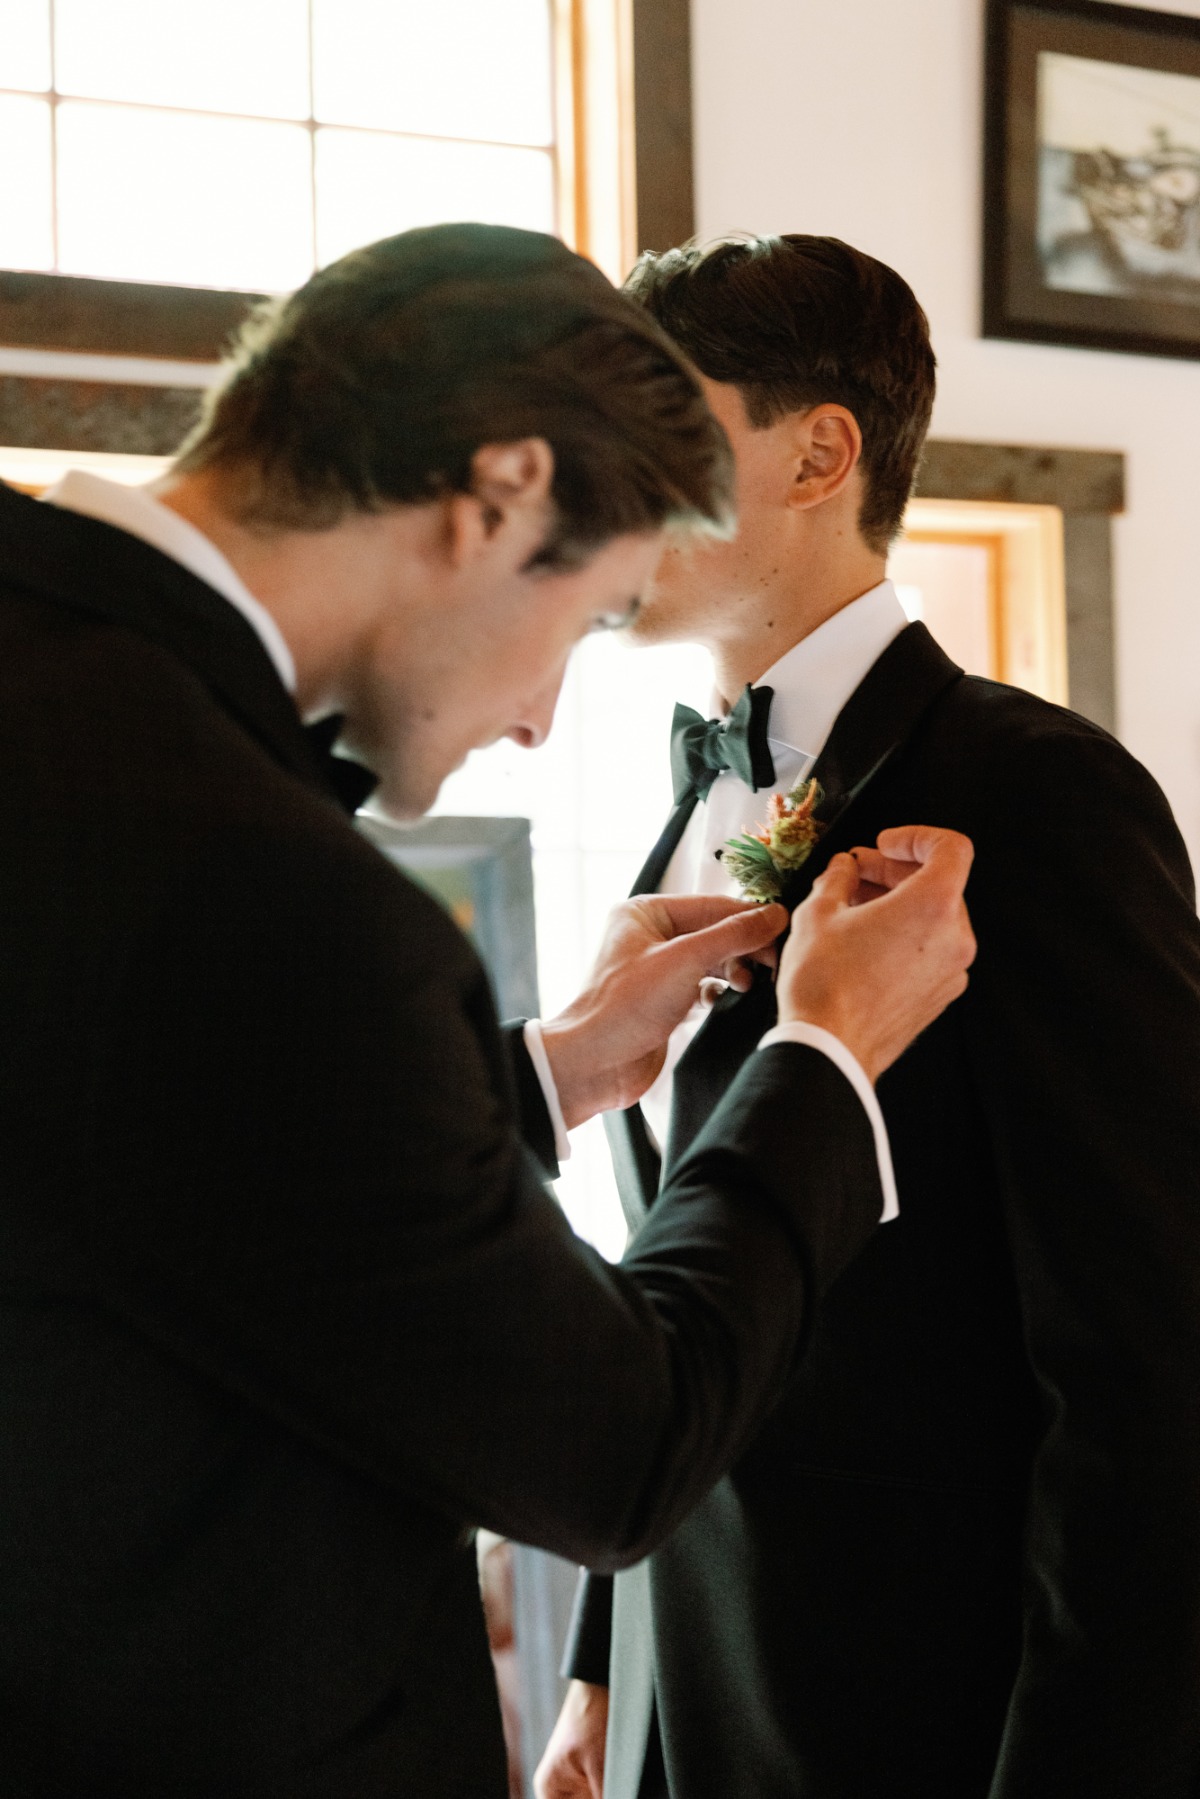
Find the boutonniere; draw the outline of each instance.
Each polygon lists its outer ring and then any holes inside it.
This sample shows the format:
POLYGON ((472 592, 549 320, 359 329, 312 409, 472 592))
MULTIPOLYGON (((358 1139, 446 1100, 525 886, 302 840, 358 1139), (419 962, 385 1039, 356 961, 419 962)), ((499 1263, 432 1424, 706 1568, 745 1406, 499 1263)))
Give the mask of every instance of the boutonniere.
POLYGON ((823 833, 825 825, 813 815, 825 795, 815 779, 799 783, 787 794, 773 794, 769 801, 767 819, 763 826, 728 842, 718 854, 726 869, 740 885, 744 897, 764 904, 781 898, 786 876, 804 864, 823 833))

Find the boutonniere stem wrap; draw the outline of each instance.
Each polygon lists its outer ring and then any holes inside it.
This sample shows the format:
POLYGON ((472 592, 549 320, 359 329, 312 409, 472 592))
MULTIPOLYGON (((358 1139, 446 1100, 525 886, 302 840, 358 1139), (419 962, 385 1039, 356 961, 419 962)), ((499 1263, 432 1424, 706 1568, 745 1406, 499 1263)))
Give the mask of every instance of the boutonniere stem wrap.
POLYGON ((803 781, 787 794, 773 794, 768 803, 768 814, 764 825, 728 842, 718 854, 724 866, 738 883, 745 898, 764 904, 780 899, 786 877, 805 863, 826 827, 814 815, 824 796, 816 780, 803 781))

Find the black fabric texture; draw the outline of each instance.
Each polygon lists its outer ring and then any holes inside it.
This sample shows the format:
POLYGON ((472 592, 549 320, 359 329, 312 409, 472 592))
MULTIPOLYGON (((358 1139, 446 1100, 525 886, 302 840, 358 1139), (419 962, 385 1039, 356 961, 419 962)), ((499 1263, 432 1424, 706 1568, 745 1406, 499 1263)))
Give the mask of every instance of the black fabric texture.
POLYGON ((505 1759, 470 1538, 477 1524, 613 1569, 646 1555, 754 1436, 794 1375, 815 1299, 874 1234, 880 1201, 862 1108, 802 1057, 775 1071, 779 1083, 817 1082, 828 1121, 799 1181, 780 1182, 776 1094, 760 1074, 730 1094, 726 1125, 681 1164, 628 1268, 611 1267, 570 1232, 519 1129, 522 1112, 544 1154, 547 1119, 498 1024, 479 959, 442 910, 354 831, 257 636, 218 594, 136 538, 0 488, 0 1147, 6 1199, 0 1214, 0 1725, 4 1799, 503 1799, 505 1759))
MULTIPOLYGON (((968 991, 879 1081, 902 1209, 828 1291, 798 1376, 750 1449, 650 1560, 655 1702, 672 1799, 741 1792, 768 1799, 1195 1799, 1200 1783, 1200 943, 1188 857, 1162 794, 1146 771, 1101 729, 1020 691, 961 675, 916 625, 886 651, 841 715, 817 767, 830 830, 786 895, 798 904, 830 856, 893 825, 921 822, 967 832, 977 849, 967 896, 980 947, 968 991)), ((717 1006, 678 1067, 666 1176, 699 1134, 775 1012, 769 982, 717 1006)), ((612 1603, 593 1577, 581 1599, 578 1673, 595 1675, 601 1656, 589 1609, 612 1603)), ((625 1194, 628 1215, 655 1218, 656 1184, 625 1194)), ((811 1113, 795 1109, 793 1166, 802 1166, 811 1113)))

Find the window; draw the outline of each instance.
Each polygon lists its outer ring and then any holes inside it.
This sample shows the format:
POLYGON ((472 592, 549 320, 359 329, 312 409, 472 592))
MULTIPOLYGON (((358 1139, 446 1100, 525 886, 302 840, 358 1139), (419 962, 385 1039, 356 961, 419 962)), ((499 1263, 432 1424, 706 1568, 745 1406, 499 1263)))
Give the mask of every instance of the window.
POLYGON ((463 216, 553 230, 556 222, 552 30, 548 0, 438 0, 437 6, 378 0, 205 0, 202 6, 167 0, 3 0, 0 17, 0 137, 6 168, 23 170, 21 182, 7 181, 0 213, 0 264, 76 275, 255 291, 284 290, 355 245, 409 226, 463 216))
MULTIPOLYGON (((625 897, 672 809, 668 738, 674 704, 681 700, 708 716, 713 685, 708 653, 690 645, 632 649, 617 634, 603 633, 584 638, 571 659, 550 738, 533 753, 506 740, 475 754, 444 784, 434 810, 440 814, 526 816, 532 825, 539 986, 543 1015, 552 1016, 570 1002, 586 979, 610 907, 625 897)), ((558 1184, 558 1195, 573 1227, 612 1259, 620 1255, 626 1237, 602 1125, 598 1118, 572 1134, 572 1155, 558 1184)))
MULTIPOLYGON (((244 309, 246 293, 288 288, 353 245, 423 222, 464 216, 557 231, 618 280, 635 257, 631 0, 22 0, 0 0, 0 166, 21 176, 0 184, 0 272, 0 320, 0 339, 9 345, 210 360, 244 309)), ((707 660, 693 650, 630 653, 599 637, 586 642, 572 665, 549 754, 530 756, 508 744, 477 758, 443 790, 440 812, 528 815, 534 824, 542 1008, 558 1010, 580 985, 608 904, 623 896, 670 806, 666 740, 674 699, 708 707, 707 660), (608 722, 632 685, 642 703, 614 745, 608 722)), ((623 1235, 599 1125, 582 1133, 561 1189, 571 1218, 615 1254, 623 1235)), ((93 437, 95 451, 0 449, 0 477, 37 492, 72 465, 134 482, 153 479, 162 460, 108 455, 93 437)), ((642 84, 648 117, 661 112, 654 83, 671 58, 657 55, 642 84)), ((675 165, 659 154, 654 171, 678 187, 675 165)), ((12 443, 79 441, 22 433, 12 443)))
POLYGON ((140 347, 150 354, 195 356, 196 320, 203 315, 204 357, 214 354, 250 293, 284 291, 356 245, 417 225, 462 217, 558 232, 618 276, 633 257, 631 92, 625 0, 291 0, 0 0, 0 167, 21 174, 0 187, 0 271, 23 305, 5 310, 0 329, 10 344, 132 352, 129 284, 156 284, 159 300, 140 347), (229 317, 211 305, 219 294, 238 296, 229 317), (178 317, 192 292, 190 332, 178 317))

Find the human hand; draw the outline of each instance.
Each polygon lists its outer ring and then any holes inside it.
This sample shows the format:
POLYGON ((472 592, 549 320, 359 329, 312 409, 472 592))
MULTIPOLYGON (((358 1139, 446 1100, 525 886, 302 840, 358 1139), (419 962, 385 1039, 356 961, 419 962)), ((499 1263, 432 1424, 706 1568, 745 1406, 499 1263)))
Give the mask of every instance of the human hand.
POLYGON ((534 1776, 535 1799, 602 1799, 604 1761, 609 1698, 609 1688, 573 1680, 570 1685, 552 1735, 534 1776))
POLYGON ((697 1000, 702 979, 716 976, 743 991, 751 982, 747 959, 776 964, 775 940, 788 925, 783 906, 750 904, 718 895, 650 895, 628 900, 613 910, 589 986, 563 1014, 543 1025, 543 1039, 568 1129, 601 1111, 634 1104, 652 1083, 663 1065, 668 1038, 697 1000))
POLYGON ((794 918, 780 962, 778 988, 780 1022, 805 1021, 829 1030, 849 1048, 873 1082, 965 988, 976 945, 963 897, 974 853, 970 839, 953 831, 918 826, 893 828, 880 834, 876 848, 835 856, 794 918))

